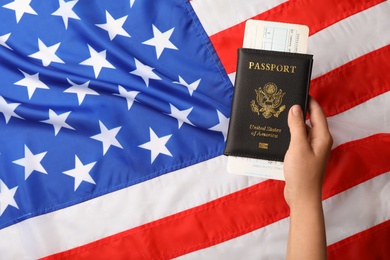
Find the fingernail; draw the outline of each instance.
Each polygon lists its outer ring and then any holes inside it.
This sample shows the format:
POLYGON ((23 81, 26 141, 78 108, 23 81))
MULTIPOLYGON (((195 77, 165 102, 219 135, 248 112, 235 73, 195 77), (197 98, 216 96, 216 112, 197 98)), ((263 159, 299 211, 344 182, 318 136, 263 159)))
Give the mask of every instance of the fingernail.
POLYGON ((301 109, 299 105, 294 105, 292 108, 292 114, 295 116, 301 116, 302 114, 302 113, 301 109))

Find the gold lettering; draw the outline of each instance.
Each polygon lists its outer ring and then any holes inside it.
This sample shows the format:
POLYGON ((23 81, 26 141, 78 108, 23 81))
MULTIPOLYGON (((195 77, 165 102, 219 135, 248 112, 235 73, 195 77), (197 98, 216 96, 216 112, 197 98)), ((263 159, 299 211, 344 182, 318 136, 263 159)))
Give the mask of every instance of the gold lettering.
POLYGON ((279 138, 279 135, 277 135, 283 131, 279 128, 274 128, 269 126, 265 126, 250 124, 249 126, 249 130, 251 130, 250 134, 255 137, 260 137, 275 138, 275 139, 279 138))
POLYGON ((281 129, 277 128, 274 128, 267 126, 266 131, 278 133, 281 133, 281 129))
POLYGON ((257 62, 249 61, 248 67, 249 69, 267 71, 274 71, 284 73, 289 73, 294 74, 297 67, 298 66, 281 64, 265 63, 261 63, 257 62))
POLYGON ((291 73, 295 73, 295 70, 296 66, 290 66, 291 68, 291 73))
POLYGON ((283 130, 279 128, 275 128, 268 126, 263 126, 251 124, 250 126, 249 124, 249 128, 250 130, 265 131, 270 132, 281 133, 282 131, 283 130))
POLYGON ((274 139, 278 138, 278 135, 276 134, 272 134, 268 133, 258 132, 257 135, 258 136, 273 138, 276 138, 274 139))
POLYGON ((249 129, 252 130, 260 130, 258 131, 262 130, 262 131, 266 130, 266 129, 265 125, 263 128, 262 126, 250 125, 249 129))

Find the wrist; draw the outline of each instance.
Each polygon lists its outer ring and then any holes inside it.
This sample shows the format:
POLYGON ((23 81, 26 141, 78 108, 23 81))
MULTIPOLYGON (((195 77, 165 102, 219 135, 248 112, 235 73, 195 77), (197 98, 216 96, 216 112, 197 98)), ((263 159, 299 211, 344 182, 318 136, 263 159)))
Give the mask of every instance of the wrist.
POLYGON ((318 209, 322 209, 322 199, 319 197, 315 198, 309 198, 294 201, 289 204, 290 210, 290 214, 295 214, 295 212, 301 213, 309 211, 317 211, 318 209))
POLYGON ((322 196, 321 192, 317 192, 313 193, 308 193, 304 194, 302 193, 293 197, 289 202, 290 211, 294 211, 295 209, 300 210, 304 209, 305 208, 316 208, 319 206, 323 207, 322 206, 322 196))

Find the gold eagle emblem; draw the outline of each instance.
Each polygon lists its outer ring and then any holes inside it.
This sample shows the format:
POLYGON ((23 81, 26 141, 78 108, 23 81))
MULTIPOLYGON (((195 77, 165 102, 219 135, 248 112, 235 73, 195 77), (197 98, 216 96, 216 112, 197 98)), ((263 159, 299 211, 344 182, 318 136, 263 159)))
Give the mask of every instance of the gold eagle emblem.
POLYGON ((275 83, 270 82, 265 84, 263 88, 259 87, 259 88, 255 90, 256 94, 256 100, 251 100, 251 107, 252 111, 260 115, 260 113, 267 119, 273 116, 278 117, 280 113, 284 111, 286 107, 285 105, 281 105, 283 96, 287 94, 277 87, 275 83))

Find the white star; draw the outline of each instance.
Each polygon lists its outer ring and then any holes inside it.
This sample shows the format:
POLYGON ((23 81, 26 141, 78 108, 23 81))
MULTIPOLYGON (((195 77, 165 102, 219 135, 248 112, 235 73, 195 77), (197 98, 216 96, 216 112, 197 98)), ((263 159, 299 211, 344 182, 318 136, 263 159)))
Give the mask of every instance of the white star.
POLYGON ((31 98, 34 93, 36 89, 49 89, 49 87, 41 81, 39 79, 39 73, 37 73, 33 75, 28 74, 21 70, 20 70, 23 74, 24 75, 24 79, 22 79, 14 83, 16 85, 23 86, 27 87, 29 99, 31 99, 31 98))
POLYGON ((183 123, 185 123, 189 124, 193 126, 193 124, 189 121, 187 117, 191 112, 193 108, 192 106, 191 108, 184 110, 180 110, 176 108, 176 107, 171 104, 170 103, 171 114, 168 114, 171 116, 177 119, 178 123, 178 128, 180 129, 183 123))
POLYGON ((110 63, 106 60, 106 50, 104 50, 100 52, 95 51, 92 47, 88 45, 89 50, 90 54, 91 57, 87 59, 80 63, 82 65, 92 66, 94 71, 95 77, 96 78, 97 78, 102 68, 108 68, 115 69, 115 67, 110 63))
POLYGON ((17 23, 19 22, 22 17, 25 13, 36 15, 38 14, 34 11, 30 5, 31 0, 14 0, 14 1, 3 6, 5 8, 10 9, 15 11, 16 19, 17 23))
POLYGON ((92 178, 89 173, 93 167, 96 163, 97 162, 90 163, 86 165, 83 165, 79 158, 75 154, 75 168, 72 169, 64 172, 63 173, 74 178, 75 179, 74 186, 74 192, 78 188, 82 181, 84 181, 88 182, 92 184, 96 184, 94 180, 92 178))
POLYGON ((173 83, 182 85, 188 88, 188 90, 191 97, 192 95, 194 90, 195 91, 197 89, 200 83, 201 79, 199 79, 190 84, 185 81, 180 75, 179 78, 179 82, 176 81, 174 82, 173 83))
POLYGON ((136 0, 130 0, 130 9, 132 7, 135 1, 136 0))
POLYGON ((136 59, 134 57, 135 62, 136 70, 129 72, 142 78, 144 81, 147 87, 149 86, 149 81, 150 79, 161 80, 161 78, 151 70, 155 69, 149 66, 145 65, 136 59))
POLYGON ((123 87, 119 85, 118 87, 119 93, 120 94, 114 93, 113 95, 119 96, 125 98, 127 100, 127 104, 128 110, 130 110, 134 102, 136 97, 140 92, 138 91, 128 91, 123 87))
POLYGON ((73 130, 75 130, 74 128, 69 125, 65 122, 67 118, 70 114, 72 112, 67 112, 60 114, 55 113, 53 110, 49 109, 49 119, 41 121, 39 122, 50 124, 52 124, 54 128, 55 133, 55 137, 57 135, 62 127, 73 130))
POLYGON ((90 81, 88 81, 80 85, 77 84, 73 82, 69 79, 66 80, 72 85, 72 86, 64 91, 64 93, 72 93, 77 94, 78 102, 79 106, 82 103, 86 95, 99 95, 99 93, 89 88, 88 88, 90 81))
POLYGON ((44 44, 40 39, 38 39, 38 43, 39 51, 28 56, 30 57, 38 59, 41 59, 42 61, 43 66, 47 66, 50 65, 51 62, 64 63, 55 53, 59 47, 60 45, 60 43, 58 43, 49 47, 44 44))
POLYGON ((91 137, 91 138, 102 142, 103 146, 103 155, 105 155, 105 154, 112 145, 123 149, 123 148, 116 138, 116 136, 120 130, 121 128, 122 127, 117 127, 109 130, 106 127, 103 123, 99 121, 100 131, 102 133, 92 136, 91 137))
POLYGON ((217 110, 219 122, 219 124, 218 124, 213 127, 209 128, 209 130, 216 131, 218 131, 222 133, 224 138, 224 141, 226 141, 227 135, 227 131, 229 122, 229 118, 226 118, 221 112, 217 110))
POLYGON ((172 155, 165 145, 168 141, 172 135, 162 136, 164 137, 159 138, 151 128, 149 128, 150 132, 150 141, 138 146, 140 147, 151 151, 151 163, 153 163, 156 158, 159 154, 164 154, 169 156, 173 156, 172 155))
POLYGON ((123 29, 123 24, 124 24, 127 18, 127 15, 123 17, 117 19, 115 20, 106 10, 106 23, 104 24, 97 24, 95 25, 107 31, 111 40, 112 40, 117 36, 115 35, 120 35, 128 37, 132 37, 123 29))
POLYGON ((0 112, 3 113, 6 123, 7 125, 11 117, 15 117, 17 118, 24 119, 18 115, 14 112, 16 108, 21 104, 19 103, 10 103, 8 104, 5 99, 1 96, 0 97, 0 112))
POLYGON ((17 204, 14 198, 16 192, 18 188, 18 186, 15 187, 11 189, 8 188, 0 178, 0 216, 2 215, 8 206, 12 206, 18 209, 19 209, 17 204))
POLYGON ((12 34, 10 33, 0 36, 0 45, 5 47, 11 50, 13 49, 7 45, 6 42, 10 36, 12 34))
POLYGON ((18 160, 12 162, 21 166, 25 167, 25 180, 31 175, 33 171, 41 172, 42 173, 47 174, 46 170, 45 170, 41 164, 42 159, 43 159, 47 152, 44 152, 34 155, 26 145, 24 147, 24 153, 25 157, 18 160))
POLYGON ((169 30, 163 33, 156 27, 153 24, 153 31, 154 37, 142 43, 147 45, 154 46, 156 49, 157 60, 160 56, 161 55, 165 48, 177 50, 179 49, 174 45, 169 40, 174 30, 174 27, 169 30))
POLYGON ((52 13, 52 15, 57 16, 61 16, 63 20, 66 30, 68 26, 68 22, 69 18, 80 20, 80 19, 74 11, 72 10, 75 5, 76 3, 77 5, 78 0, 75 0, 66 2, 63 0, 59 0, 59 7, 56 11, 52 13))

